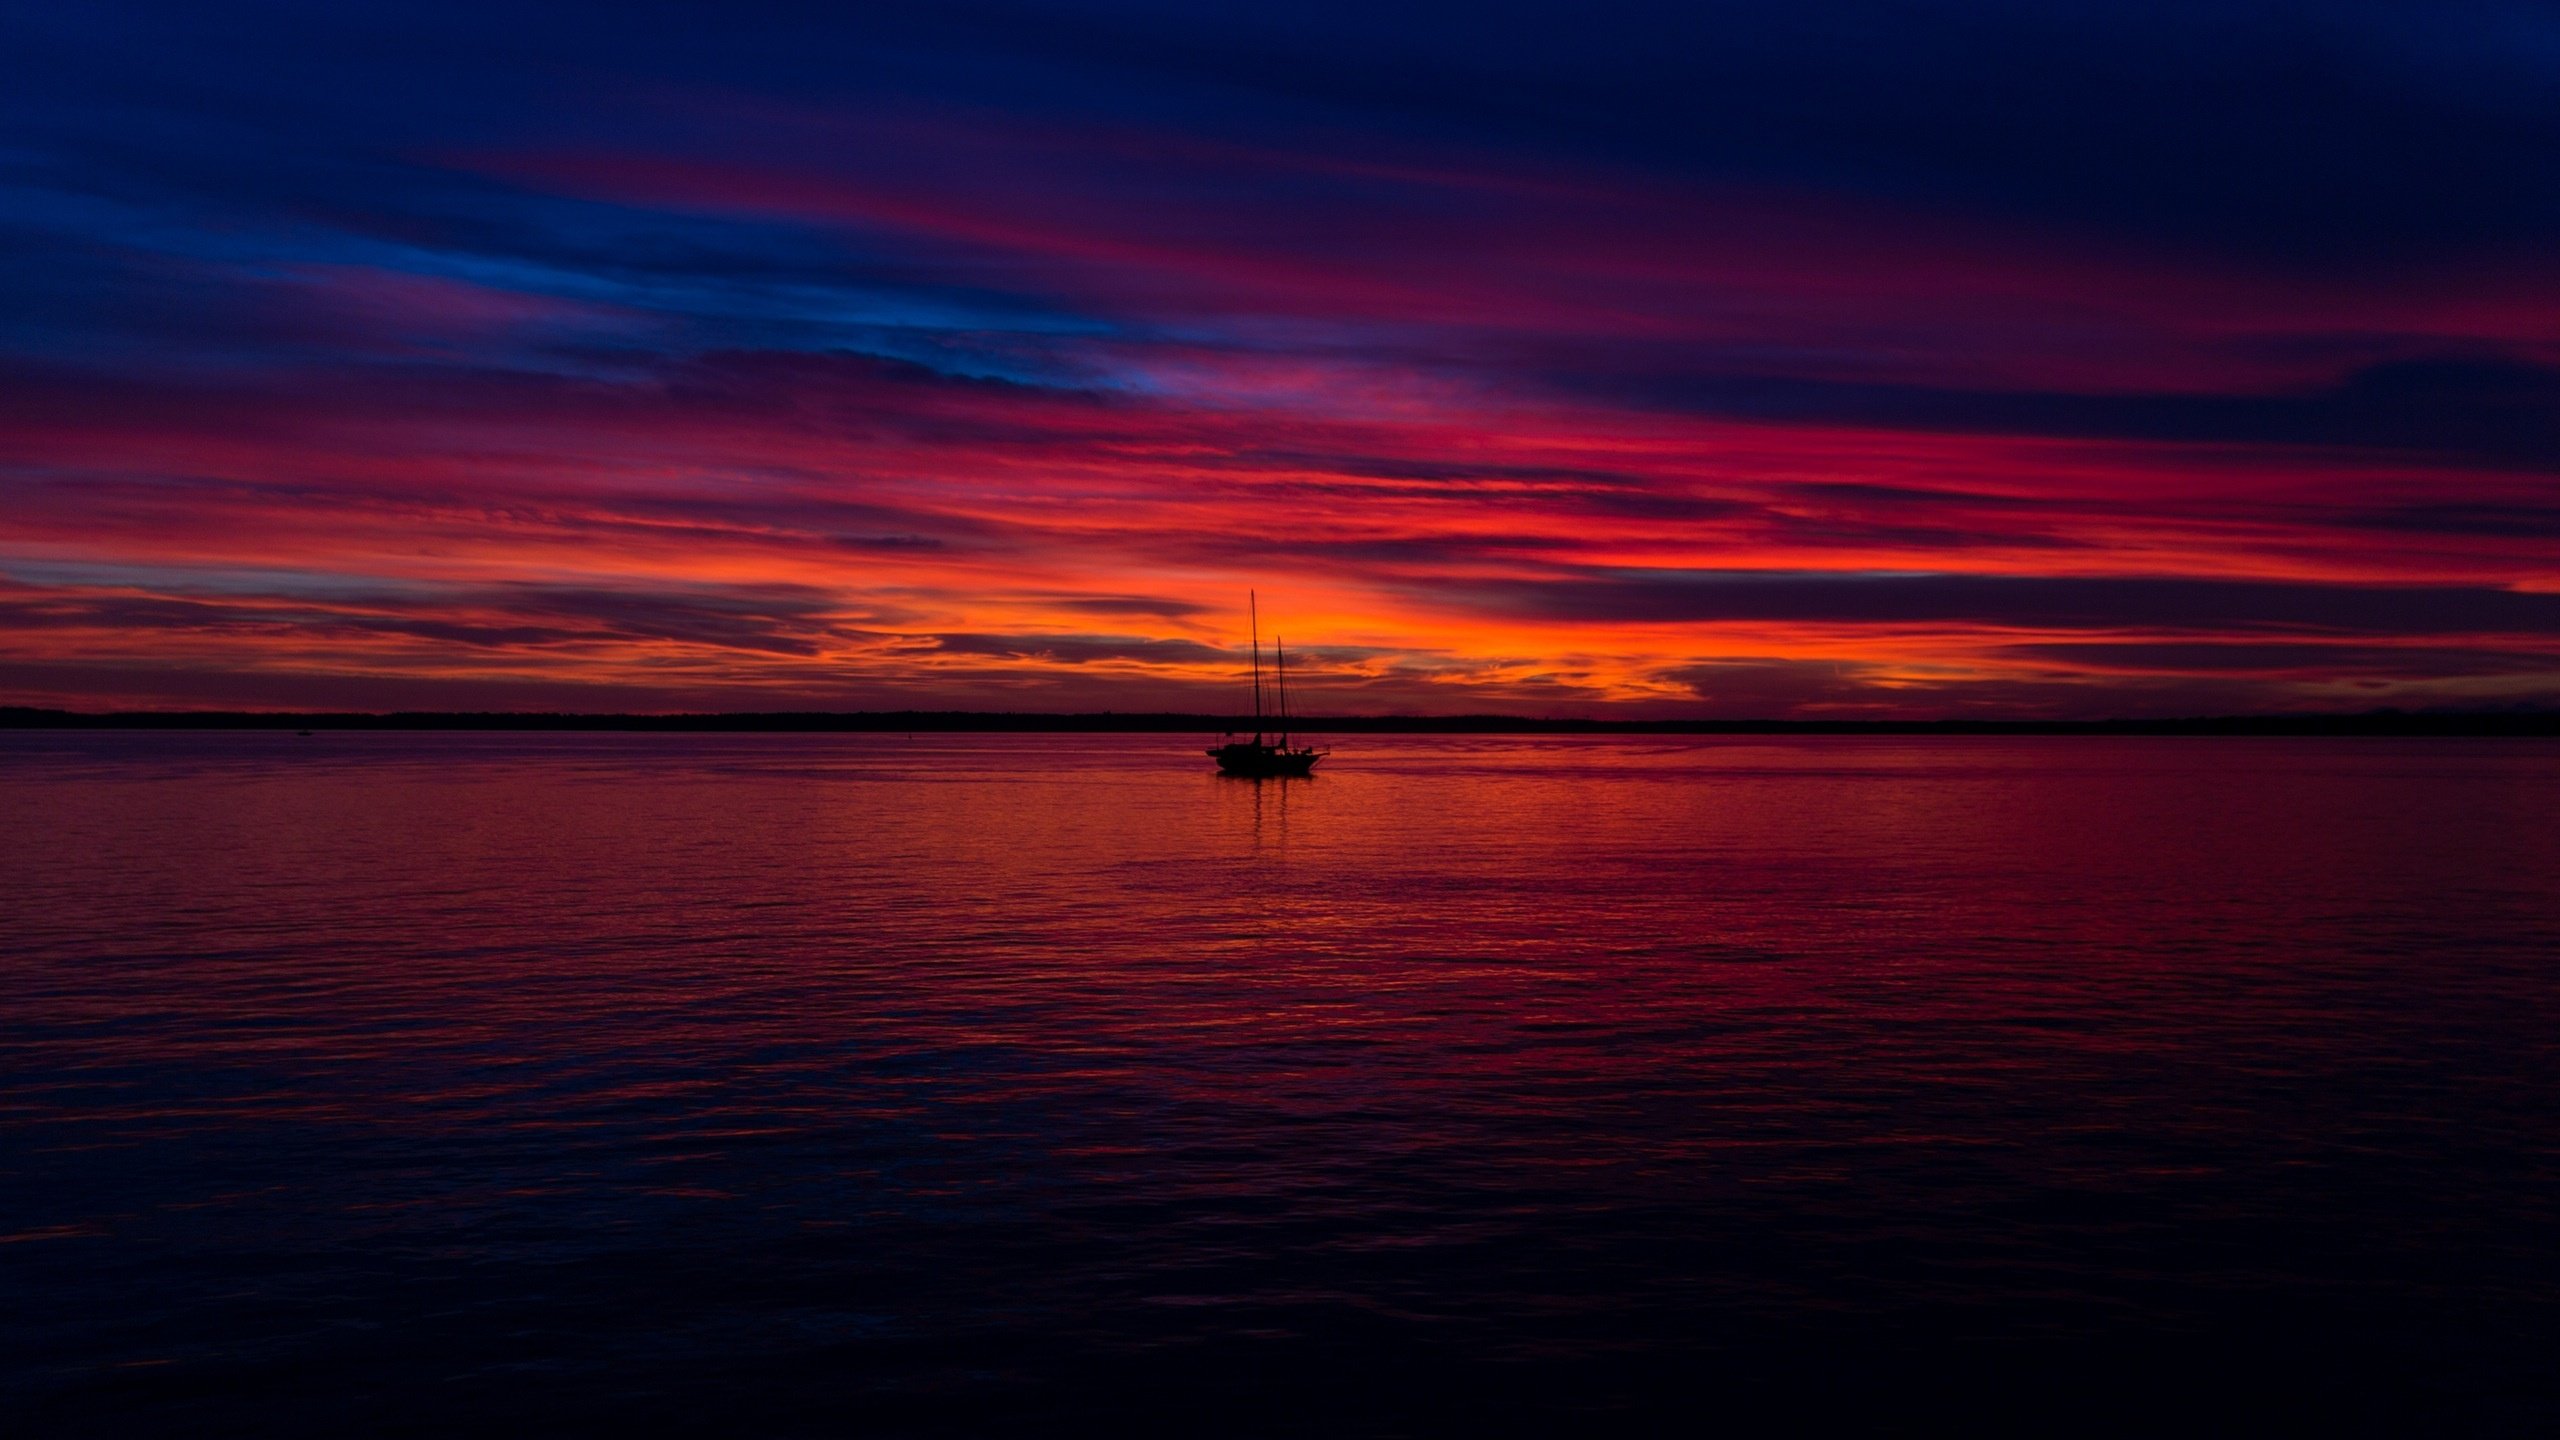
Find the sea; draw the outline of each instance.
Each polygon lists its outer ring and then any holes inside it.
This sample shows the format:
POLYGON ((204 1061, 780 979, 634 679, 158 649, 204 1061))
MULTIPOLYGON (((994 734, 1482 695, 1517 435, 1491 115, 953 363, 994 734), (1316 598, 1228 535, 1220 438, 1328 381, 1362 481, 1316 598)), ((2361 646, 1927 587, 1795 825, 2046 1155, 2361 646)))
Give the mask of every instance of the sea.
POLYGON ((321 733, 0 733, 0 1428, 12 1434, 1291 1435, 1981 1433, 2548 1435, 2560 1426, 2560 745, 2548 740, 2049 736, 1341 736, 1309 780, 1223 779, 1187 735, 321 733))

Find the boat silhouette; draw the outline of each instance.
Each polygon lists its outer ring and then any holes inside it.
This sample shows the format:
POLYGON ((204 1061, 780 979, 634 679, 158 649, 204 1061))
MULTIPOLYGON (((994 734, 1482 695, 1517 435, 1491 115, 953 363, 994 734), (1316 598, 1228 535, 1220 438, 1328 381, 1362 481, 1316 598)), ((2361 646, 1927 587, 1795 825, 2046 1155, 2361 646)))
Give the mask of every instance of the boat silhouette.
POLYGON ((1265 731, 1265 689, 1259 651, 1258 598, 1249 591, 1255 729, 1251 740, 1238 739, 1232 731, 1222 743, 1205 751, 1223 774, 1251 778, 1308 776, 1317 760, 1329 753, 1309 747, 1291 747, 1289 732, 1289 714, 1285 675, 1285 650, 1275 634, 1276 709, 1278 726, 1276 740, 1265 731))

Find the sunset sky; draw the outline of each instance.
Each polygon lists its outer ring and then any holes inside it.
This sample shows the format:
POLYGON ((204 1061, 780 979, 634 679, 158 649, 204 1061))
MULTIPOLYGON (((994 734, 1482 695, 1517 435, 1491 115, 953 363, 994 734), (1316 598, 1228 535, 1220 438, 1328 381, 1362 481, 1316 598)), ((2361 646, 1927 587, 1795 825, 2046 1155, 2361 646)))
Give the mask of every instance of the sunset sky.
POLYGON ((1238 706, 1249 587, 1311 711, 1657 717, 2077 717, 2560 703, 2560 13, 2527 3, 1745 5, 507 5, 6 5, 0 20, 0 702, 91 708, 1207 710, 1238 706))

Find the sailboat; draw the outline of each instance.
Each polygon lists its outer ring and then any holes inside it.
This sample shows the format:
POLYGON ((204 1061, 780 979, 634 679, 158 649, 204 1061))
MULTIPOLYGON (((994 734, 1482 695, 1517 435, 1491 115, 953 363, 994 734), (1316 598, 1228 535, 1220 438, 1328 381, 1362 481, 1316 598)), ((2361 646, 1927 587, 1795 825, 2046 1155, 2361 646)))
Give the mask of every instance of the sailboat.
POLYGON ((1291 747, 1283 645, 1275 634, 1275 658, 1278 730, 1276 740, 1266 737, 1264 704, 1265 692, 1259 647, 1258 598, 1249 591, 1249 613, 1252 632, 1252 675, 1255 710, 1255 731, 1251 741, 1236 739, 1231 731, 1225 742, 1206 751, 1224 774, 1254 778, 1309 775, 1315 762, 1326 753, 1310 747, 1291 747))

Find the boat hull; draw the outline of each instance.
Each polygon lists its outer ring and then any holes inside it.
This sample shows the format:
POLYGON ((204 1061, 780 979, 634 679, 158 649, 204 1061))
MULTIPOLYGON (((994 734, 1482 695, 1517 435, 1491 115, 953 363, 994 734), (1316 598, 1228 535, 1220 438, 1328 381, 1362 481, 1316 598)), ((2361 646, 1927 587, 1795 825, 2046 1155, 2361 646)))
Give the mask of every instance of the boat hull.
POLYGON ((1322 752, 1311 749, 1292 749, 1250 742, 1238 742, 1211 748, 1207 752, 1223 774, 1252 778, 1308 776, 1322 752))

